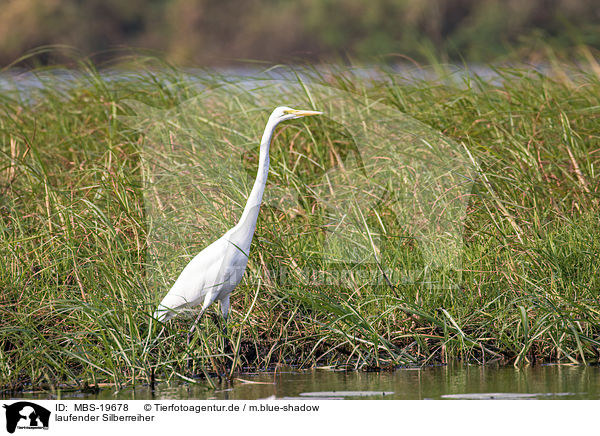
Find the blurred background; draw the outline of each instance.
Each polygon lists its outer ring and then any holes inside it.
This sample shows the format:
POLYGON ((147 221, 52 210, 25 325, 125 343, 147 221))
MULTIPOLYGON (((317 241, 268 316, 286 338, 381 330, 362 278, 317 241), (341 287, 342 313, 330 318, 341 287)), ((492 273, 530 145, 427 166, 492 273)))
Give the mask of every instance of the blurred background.
MULTIPOLYGON (((46 45, 64 45, 74 48, 81 54, 103 59, 114 57, 123 47, 156 51, 173 63, 190 66, 211 66, 226 65, 247 59, 274 62, 349 60, 364 62, 387 60, 394 62, 405 56, 420 62, 431 56, 450 62, 487 62, 515 58, 534 61, 548 48, 567 54, 573 47, 585 45, 595 50, 600 49, 600 0, 264 0, 0 0, 0 65, 6 66, 31 49, 46 45)), ((53 51, 40 58, 42 63, 60 62, 60 53, 53 51)))

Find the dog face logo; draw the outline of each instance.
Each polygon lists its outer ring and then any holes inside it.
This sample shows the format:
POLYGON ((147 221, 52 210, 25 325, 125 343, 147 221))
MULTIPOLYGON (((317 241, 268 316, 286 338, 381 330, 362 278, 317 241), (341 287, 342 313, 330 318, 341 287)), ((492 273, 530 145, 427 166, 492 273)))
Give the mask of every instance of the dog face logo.
POLYGON ((2 405, 6 410, 6 428, 9 433, 14 433, 16 428, 23 429, 48 429, 50 416, 50 411, 34 403, 25 401, 21 401, 8 405, 2 405))

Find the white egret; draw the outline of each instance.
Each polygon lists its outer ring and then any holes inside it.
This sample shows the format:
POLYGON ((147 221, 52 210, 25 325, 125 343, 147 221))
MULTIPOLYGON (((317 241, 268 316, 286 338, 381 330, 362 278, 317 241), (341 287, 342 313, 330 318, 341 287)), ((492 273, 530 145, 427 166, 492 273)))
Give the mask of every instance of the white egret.
POLYGON ((317 111, 297 110, 287 107, 277 107, 270 116, 266 125, 260 145, 259 165, 255 182, 239 222, 219 239, 212 243, 193 258, 183 270, 174 284, 162 301, 153 315, 156 320, 164 322, 172 318, 182 309, 196 306, 202 304, 200 311, 188 335, 188 341, 202 315, 213 302, 219 300, 226 331, 226 323, 230 305, 230 295, 240 282, 247 265, 250 248, 269 171, 269 149, 275 127, 282 121, 321 114, 317 111))

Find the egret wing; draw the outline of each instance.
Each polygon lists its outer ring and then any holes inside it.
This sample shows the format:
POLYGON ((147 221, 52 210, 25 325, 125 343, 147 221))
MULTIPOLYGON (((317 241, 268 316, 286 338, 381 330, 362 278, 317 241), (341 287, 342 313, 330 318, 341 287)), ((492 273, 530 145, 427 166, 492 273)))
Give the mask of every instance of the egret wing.
POLYGON ((226 268, 225 264, 228 244, 224 238, 221 238, 207 247, 194 257, 186 266, 181 273, 172 287, 163 299, 154 315, 154 317, 160 321, 165 321, 175 316, 176 311, 186 307, 193 307, 203 302, 208 293, 218 291, 220 277, 226 268))

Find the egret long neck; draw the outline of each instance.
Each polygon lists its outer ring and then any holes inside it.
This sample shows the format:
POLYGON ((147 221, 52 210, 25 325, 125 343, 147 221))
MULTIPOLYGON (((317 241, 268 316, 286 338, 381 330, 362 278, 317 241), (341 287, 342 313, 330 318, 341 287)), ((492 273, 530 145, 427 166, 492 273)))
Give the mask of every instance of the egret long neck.
POLYGON ((259 160, 259 164, 256 179, 252 190, 249 196, 241 218, 240 219, 239 225, 250 231, 250 238, 254 231, 263 195, 267 180, 269 169, 269 153, 270 145, 273 133, 278 121, 274 121, 269 119, 261 140, 259 160))

